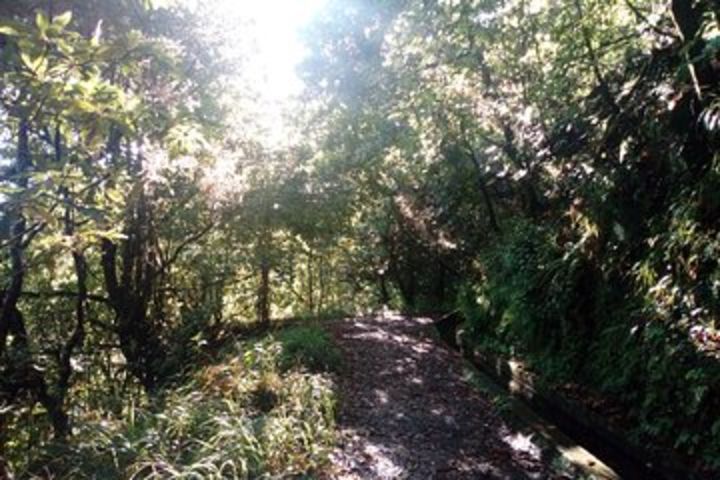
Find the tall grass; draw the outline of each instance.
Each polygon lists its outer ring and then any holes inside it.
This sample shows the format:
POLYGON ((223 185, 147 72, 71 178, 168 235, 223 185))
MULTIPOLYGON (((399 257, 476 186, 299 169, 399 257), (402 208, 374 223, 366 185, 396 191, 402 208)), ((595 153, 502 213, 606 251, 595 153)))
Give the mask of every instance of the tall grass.
POLYGON ((200 369, 182 386, 166 393, 160 404, 134 412, 124 420, 82 424, 70 444, 48 450, 43 459, 18 474, 18 478, 41 478, 75 479, 83 478, 112 479, 279 479, 311 474, 321 468, 333 443, 335 398, 331 379, 325 373, 310 373, 297 362, 289 362, 282 343, 271 337, 248 344, 236 344, 223 362, 200 369))

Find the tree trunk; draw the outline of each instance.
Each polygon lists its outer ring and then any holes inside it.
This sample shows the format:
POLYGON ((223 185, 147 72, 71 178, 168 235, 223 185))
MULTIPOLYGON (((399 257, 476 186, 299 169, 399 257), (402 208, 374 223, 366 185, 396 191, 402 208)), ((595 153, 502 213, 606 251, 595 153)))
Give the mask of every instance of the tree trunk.
POLYGON ((381 304, 384 306, 388 305, 390 301, 390 297, 387 285, 387 278, 385 272, 384 272, 379 275, 379 285, 381 304))
POLYGON ((104 239, 101 244, 102 255, 101 260, 106 289, 110 304, 115 313, 115 327, 123 354, 128 362, 128 369, 141 383, 148 393, 153 393, 157 390, 166 365, 166 352, 157 325, 148 316, 150 302, 156 289, 157 269, 153 263, 153 257, 148 251, 151 240, 148 232, 150 219, 143 193, 129 209, 127 215, 126 239, 122 243, 120 253, 117 245, 108 239, 104 239), (118 259, 120 275, 118 277, 118 259))
MULTIPOLYGON (((26 221, 21 210, 9 213, 11 220, 11 240, 9 248, 10 266, 10 280, 7 288, 2 293, 0 312, 0 356, 4 355, 7 345, 8 335, 12 335, 11 347, 13 352, 12 363, 7 365, 2 378, 3 390, 0 394, 12 397, 22 391, 30 392, 36 400, 40 402, 46 410, 53 426, 55 438, 65 438, 69 430, 67 416, 54 396, 49 394, 43 373, 35 365, 23 317, 18 308, 18 303, 23 287, 25 271, 24 255, 27 239, 26 221)), ((21 119, 18 131, 17 156, 14 170, 18 178, 17 185, 21 190, 26 190, 29 184, 26 174, 31 166, 31 160, 29 142, 29 124, 25 119, 21 119)))
POLYGON ((516 147, 516 137, 514 132, 509 124, 505 124, 503 127, 504 143, 503 150, 508 157, 517 169, 524 170, 528 173, 519 181, 524 208, 532 217, 537 217, 540 211, 541 206, 538 195, 535 189, 535 177, 532 167, 526 162, 522 152, 516 147))
POLYGON ((264 327, 269 327, 270 323, 270 291, 269 278, 270 270, 268 258, 263 257, 260 263, 260 284, 258 289, 257 302, 257 321, 264 327))
POLYGON ((308 281, 307 304, 308 312, 312 315, 315 309, 314 298, 315 294, 314 289, 314 275, 312 266, 313 262, 313 256, 311 250, 307 256, 307 269, 308 281))
POLYGON ((493 231, 497 233, 501 232, 494 205, 482 172, 479 160, 478 160, 474 150, 471 150, 471 161, 476 172, 478 187, 482 195, 488 215, 490 225, 493 231))
POLYGON ((318 312, 322 312, 325 307, 326 288, 325 275, 325 270, 323 260, 323 256, 319 260, 317 271, 318 271, 318 297, 317 308, 318 312))
POLYGON ((15 361, 13 365, 8 366, 7 379, 14 393, 28 392, 32 394, 34 399, 44 407, 52 424, 55 438, 61 440, 69 434, 69 423, 68 418, 56 396, 50 394, 43 374, 35 365, 23 316, 19 310, 13 309, 8 329, 13 338, 11 344, 15 361))
MULTIPOLYGON (((70 336, 60 350, 58 357, 58 373, 54 393, 53 403, 58 404, 56 408, 64 409, 65 399, 70 386, 70 380, 73 372, 71 361, 74 352, 84 342, 85 306, 87 298, 87 266, 84 255, 77 245, 73 245, 72 257, 76 275, 78 293, 75 300, 75 326, 70 336)), ((73 199, 68 187, 62 186, 59 193, 65 201, 66 207, 64 215, 64 234, 68 237, 72 238, 75 232, 73 199)), ((63 159, 62 139, 59 126, 56 125, 53 144, 54 148, 55 160, 59 165, 63 159)), ((62 423, 63 419, 59 417, 58 421, 62 423)))
POLYGON ((591 40, 589 31, 583 21, 584 13, 581 0, 575 0, 574 3, 578 19, 578 23, 582 24, 581 31, 583 40, 595 78, 599 88, 600 94, 605 102, 612 110, 615 114, 619 113, 619 108, 614 98, 607 82, 600 68, 600 64, 599 59, 591 40))
POLYGON ((705 47, 705 42, 699 35, 702 25, 703 12, 693 6, 693 0, 673 0, 671 4, 671 11, 674 24, 684 43, 689 47, 686 54, 687 63, 693 82, 697 97, 701 102, 704 98, 704 91, 713 81, 713 73, 703 58, 703 54, 705 47))
POLYGON ((137 270, 146 268, 143 261, 138 258, 138 252, 134 246, 135 240, 129 237, 123 249, 121 270, 123 270, 122 283, 118 280, 116 263, 117 246, 107 238, 102 241, 102 255, 101 259, 106 288, 110 304, 116 314, 115 327, 120 343, 120 347, 128 363, 128 369, 140 382, 148 393, 154 393, 157 389, 164 364, 165 354, 157 329, 148 318, 148 297, 152 292, 152 282, 147 273, 138 272, 137 270), (140 284, 135 283, 139 280, 140 284))
MULTIPOLYGON (((24 253, 24 239, 26 232, 26 223, 25 219, 20 211, 9 212, 11 228, 10 232, 11 236, 9 251, 11 276, 8 286, 4 292, 0 309, 0 356, 4 351, 12 317, 17 310, 17 303, 21 294, 25 270, 23 257, 24 253)), ((28 134, 29 126, 23 118, 20 123, 18 131, 17 156, 14 172, 18 176, 17 185, 21 190, 27 189, 28 183, 25 173, 31 165, 28 134)))

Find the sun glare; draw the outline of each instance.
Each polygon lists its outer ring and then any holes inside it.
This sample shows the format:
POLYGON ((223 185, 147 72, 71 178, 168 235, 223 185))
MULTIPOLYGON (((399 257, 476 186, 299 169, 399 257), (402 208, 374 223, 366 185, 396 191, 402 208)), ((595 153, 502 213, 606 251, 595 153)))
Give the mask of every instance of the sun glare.
POLYGON ((249 80, 258 97, 256 99, 261 107, 262 122, 268 134, 270 143, 283 143, 289 134, 287 126, 283 120, 284 115, 302 89, 302 83, 295 70, 308 53, 300 38, 300 32, 322 8, 327 0, 254 0, 250 1, 228 0, 216 0, 227 27, 229 48, 246 48, 250 43, 249 55, 244 64, 245 81, 249 80), (243 28, 233 28, 239 23, 243 24, 243 28), (231 38, 239 35, 240 39, 231 38))
POLYGON ((321 8, 326 0, 266 0, 247 2, 239 2, 231 0, 223 0, 228 4, 250 19, 256 26, 257 55, 251 62, 264 83, 264 89, 272 100, 283 100, 298 93, 302 85, 295 72, 295 68, 307 53, 299 38, 300 29, 306 25, 321 8))

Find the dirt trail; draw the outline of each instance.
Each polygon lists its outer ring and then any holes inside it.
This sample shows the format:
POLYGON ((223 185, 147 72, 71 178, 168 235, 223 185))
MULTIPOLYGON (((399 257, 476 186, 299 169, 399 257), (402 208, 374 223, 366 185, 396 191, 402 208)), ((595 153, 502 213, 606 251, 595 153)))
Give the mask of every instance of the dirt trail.
POLYGON ((398 315, 380 315, 339 322, 333 326, 333 334, 344 353, 345 367, 340 382, 342 402, 339 418, 341 437, 340 445, 332 455, 329 478, 342 480, 361 479, 423 479, 552 478, 549 468, 539 451, 526 437, 512 431, 500 418, 491 403, 463 380, 462 359, 458 354, 445 348, 434 334, 430 319, 402 317, 398 315))

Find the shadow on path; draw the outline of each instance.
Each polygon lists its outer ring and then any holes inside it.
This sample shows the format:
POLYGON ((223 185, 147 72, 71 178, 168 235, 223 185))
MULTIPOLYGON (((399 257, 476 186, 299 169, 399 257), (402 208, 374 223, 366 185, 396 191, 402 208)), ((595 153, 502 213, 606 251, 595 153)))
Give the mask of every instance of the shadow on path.
POLYGON ((340 383, 342 402, 339 418, 341 437, 340 445, 331 456, 330 478, 343 480, 360 479, 429 479, 550 478, 549 468, 544 463, 539 449, 526 437, 512 431, 500 418, 490 401, 463 381, 462 358, 456 353, 445 348, 435 334, 431 319, 413 318, 387 314, 344 321, 333 325, 333 334, 344 354, 345 368, 340 383))

